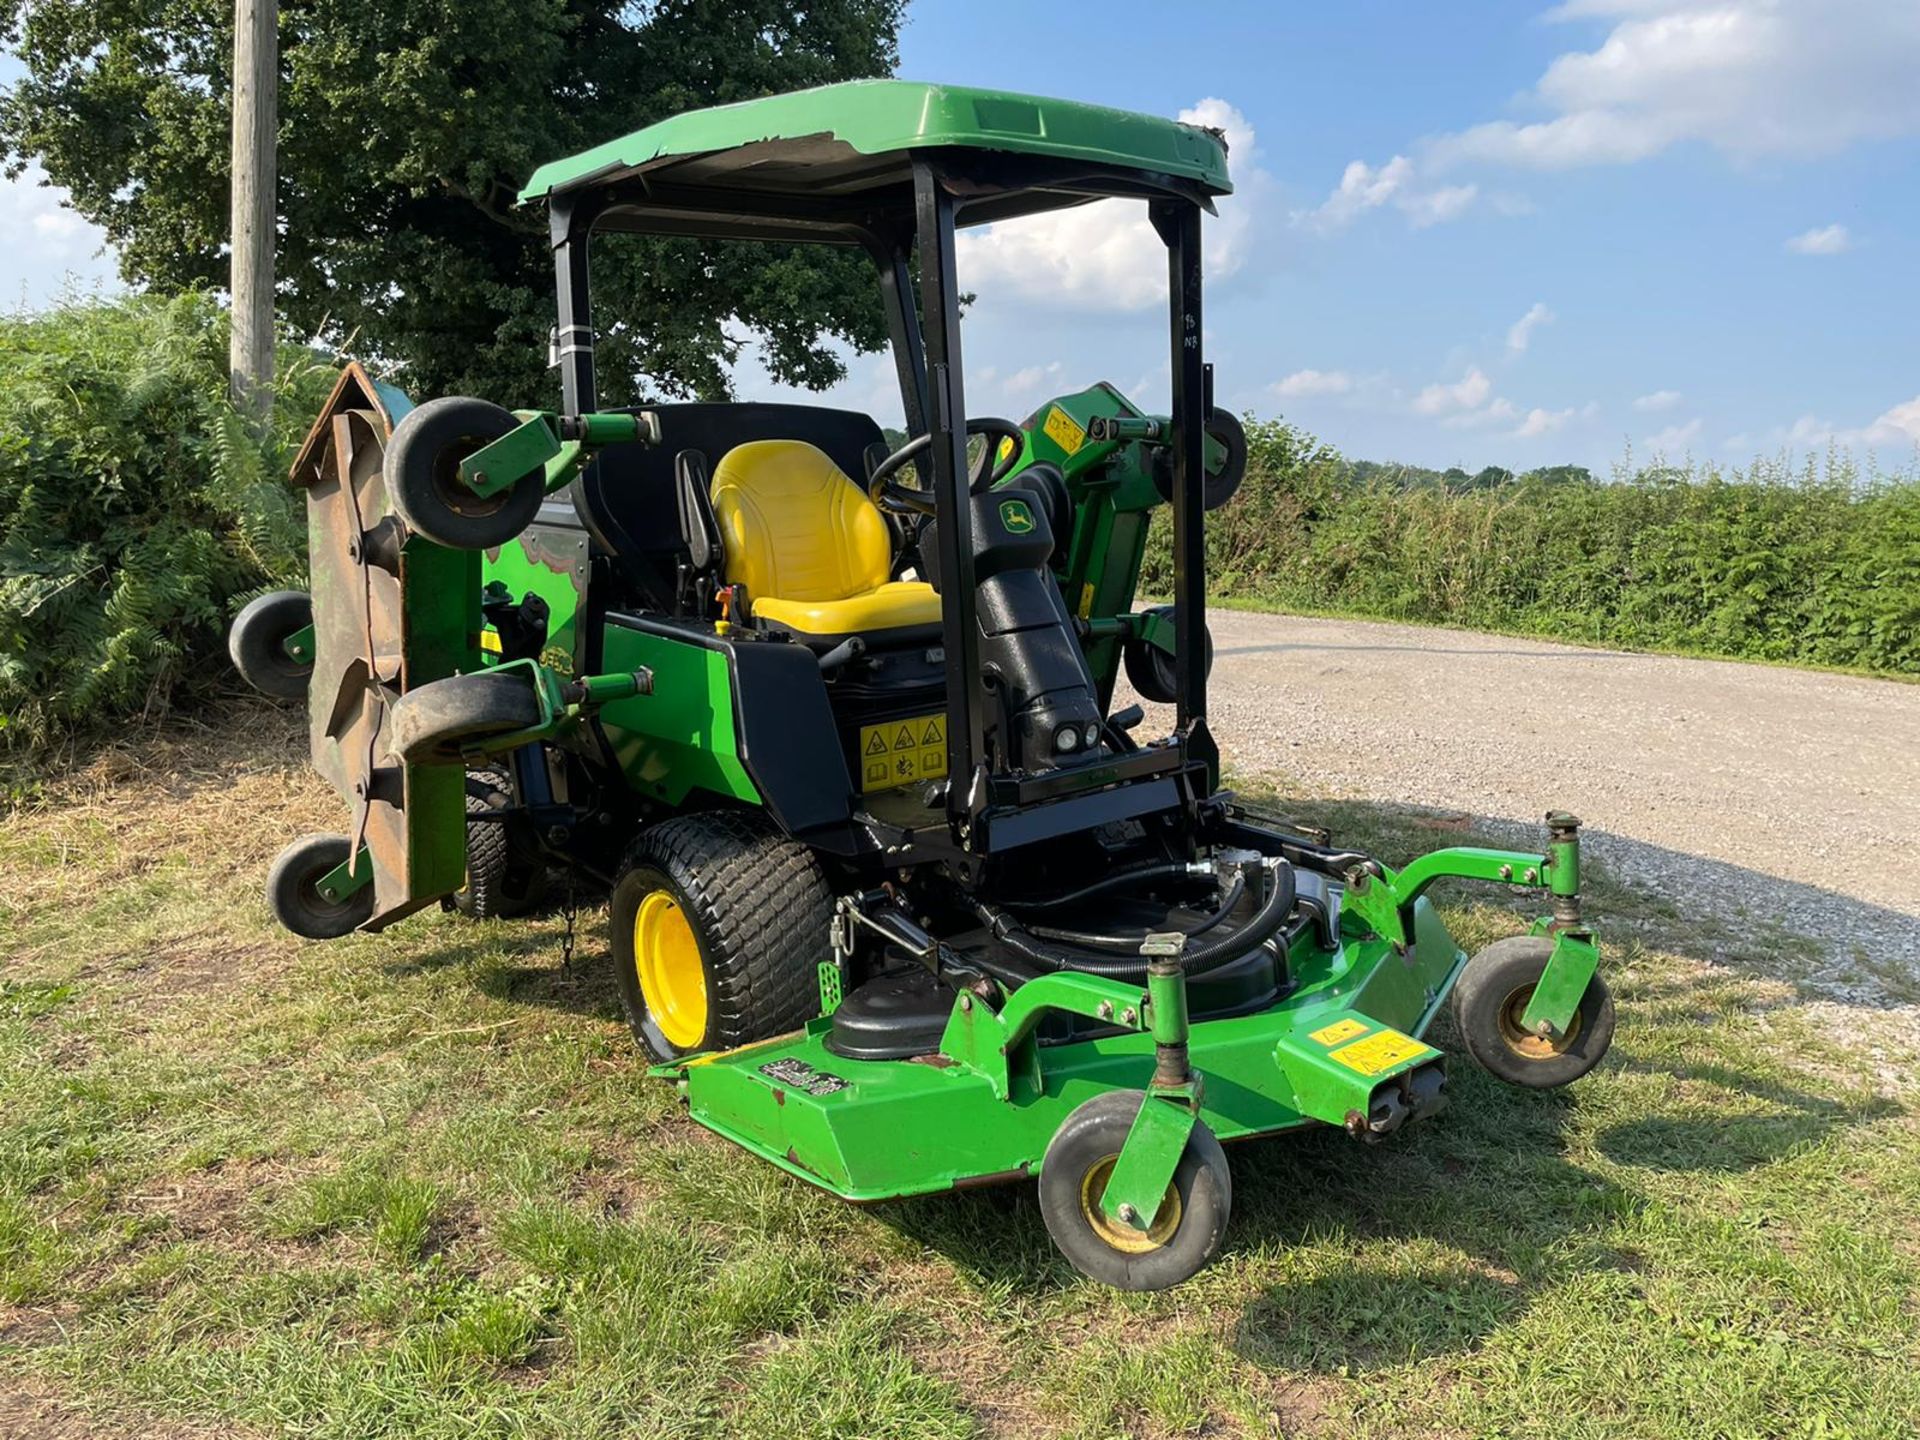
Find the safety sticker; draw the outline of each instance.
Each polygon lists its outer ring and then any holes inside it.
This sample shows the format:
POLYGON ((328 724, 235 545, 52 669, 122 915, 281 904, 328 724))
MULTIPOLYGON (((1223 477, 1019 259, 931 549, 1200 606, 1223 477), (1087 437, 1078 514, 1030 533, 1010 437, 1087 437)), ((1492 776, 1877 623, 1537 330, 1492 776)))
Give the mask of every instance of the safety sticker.
POLYGON ((1322 1046, 1329 1047, 1366 1032, 1366 1026, 1355 1019, 1347 1018, 1309 1034, 1311 1039, 1322 1046))
POLYGON ((758 1066, 762 1074, 779 1083, 814 1096, 830 1095, 848 1088, 849 1082, 843 1078, 822 1072, 796 1058, 789 1057, 758 1066))
POLYGON ((1057 405, 1050 408, 1043 426, 1044 431, 1068 456, 1076 453, 1086 441, 1086 432, 1082 426, 1057 405))
POLYGON ((1331 1058, 1364 1075, 1376 1075, 1422 1055, 1428 1048, 1421 1042, 1389 1029, 1384 1029, 1331 1053, 1331 1058))
POLYGON ((896 788, 945 775, 947 760, 945 715, 937 713, 865 726, 858 731, 863 792, 896 788))

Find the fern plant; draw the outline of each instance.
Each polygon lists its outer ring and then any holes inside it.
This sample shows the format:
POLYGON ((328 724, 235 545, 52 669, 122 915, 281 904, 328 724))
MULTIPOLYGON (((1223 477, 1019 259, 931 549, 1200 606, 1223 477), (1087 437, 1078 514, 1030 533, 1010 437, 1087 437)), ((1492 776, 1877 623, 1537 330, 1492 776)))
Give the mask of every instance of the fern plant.
POLYGON ((258 435, 227 401, 225 313, 207 294, 80 301, 0 320, 0 745, 16 760, 60 736, 163 710, 219 675, 224 625, 240 603, 262 589, 303 583, 304 514, 283 477, 291 452, 318 406, 330 374, 306 351, 287 349, 272 433, 258 435))

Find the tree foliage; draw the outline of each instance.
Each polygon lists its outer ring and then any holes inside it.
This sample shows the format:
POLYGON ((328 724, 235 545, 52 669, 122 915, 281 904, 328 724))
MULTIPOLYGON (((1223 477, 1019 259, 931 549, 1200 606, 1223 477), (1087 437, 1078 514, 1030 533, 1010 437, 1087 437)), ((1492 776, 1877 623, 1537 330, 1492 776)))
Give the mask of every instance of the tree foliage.
POLYGON ((254 435, 227 399, 225 314, 209 295, 70 304, 41 315, 0 319, 0 749, 20 755, 63 733, 167 706, 178 687, 227 675, 220 637, 237 603, 263 589, 303 583, 306 542, 304 505, 285 479, 293 448, 324 397, 333 372, 296 349, 281 357, 281 429, 269 437, 254 435))
MULTIPOLYGON (((545 348, 553 314, 553 270, 542 206, 515 207, 515 191, 534 167, 685 109, 892 71, 901 0, 566 0, 282 0, 281 19, 279 313, 295 330, 395 365, 415 395, 465 391, 517 406, 551 400, 545 348)), ((14 174, 33 158, 115 242, 128 278, 165 290, 225 284, 233 6, 226 0, 2 0, 6 40, 27 69, 0 100, 0 149, 14 174)), ((727 363, 755 342, 776 378, 817 387, 841 375, 831 340, 868 350, 885 339, 870 263, 850 252, 625 237, 599 245, 594 276, 602 384, 609 404, 643 393, 724 394, 727 363)))

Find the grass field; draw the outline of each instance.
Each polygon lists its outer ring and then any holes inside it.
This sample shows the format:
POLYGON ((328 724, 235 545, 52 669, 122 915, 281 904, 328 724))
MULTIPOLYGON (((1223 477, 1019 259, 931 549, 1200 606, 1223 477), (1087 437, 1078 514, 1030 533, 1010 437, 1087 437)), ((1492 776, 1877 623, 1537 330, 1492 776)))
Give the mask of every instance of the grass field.
MULTIPOLYGON (((1620 1007, 1619 1038, 1603 1070, 1567 1093, 1514 1093, 1457 1062, 1451 1112, 1374 1149, 1328 1131, 1237 1148, 1229 1245, 1217 1265, 1175 1293, 1128 1298, 1080 1281, 1050 1250, 1030 1187, 854 1210, 699 1132, 641 1068, 617 1011, 599 913, 583 911, 580 955, 563 970, 560 920, 482 925, 435 913, 326 947, 278 933, 258 896, 265 865, 292 834, 339 825, 285 713, 246 708, 226 736, 180 729, 96 756, 0 833, 0 1434, 12 1436, 905 1436, 1028 1435, 1908 1437, 1920 1426, 1920 1124, 1900 1054, 1890 1080, 1863 1051, 1875 1012, 1806 1006, 1788 986, 1707 963, 1714 944, 1683 921, 1685 896, 1631 896, 1595 876, 1592 910, 1616 917, 1608 971, 1620 1007)), ((1467 835, 1368 805, 1286 802, 1393 860, 1467 835)), ((1519 928, 1519 915, 1455 893, 1448 915, 1470 946, 1519 928)))

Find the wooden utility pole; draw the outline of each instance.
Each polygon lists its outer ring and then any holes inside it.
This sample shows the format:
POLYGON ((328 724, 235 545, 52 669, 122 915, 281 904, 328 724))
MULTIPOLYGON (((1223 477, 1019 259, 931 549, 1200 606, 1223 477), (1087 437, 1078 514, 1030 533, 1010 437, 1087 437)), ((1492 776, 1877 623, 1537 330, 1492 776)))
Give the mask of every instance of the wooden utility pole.
POLYGON ((270 410, 274 359, 274 264, 276 237, 277 39, 277 0, 235 0, 230 234, 232 310, 229 371, 235 400, 262 417, 270 410))

